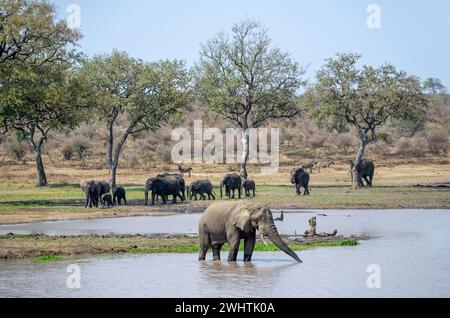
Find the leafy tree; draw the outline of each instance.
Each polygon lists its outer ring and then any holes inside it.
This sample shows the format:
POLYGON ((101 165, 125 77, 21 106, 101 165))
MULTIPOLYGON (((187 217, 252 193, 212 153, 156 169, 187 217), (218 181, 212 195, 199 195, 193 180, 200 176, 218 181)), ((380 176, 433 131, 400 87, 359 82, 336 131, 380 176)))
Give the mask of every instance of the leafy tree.
POLYGON ((374 142, 378 139, 378 128, 386 123, 391 119, 404 119, 411 120, 421 117, 427 104, 427 98, 423 95, 420 81, 415 77, 397 69, 391 64, 386 64, 376 68, 369 66, 364 66, 358 70, 357 65, 361 55, 353 54, 339 54, 334 58, 328 59, 316 76, 317 82, 305 95, 305 104, 311 116, 317 120, 328 118, 335 120, 343 119, 355 129, 360 142, 360 146, 357 154, 353 171, 353 188, 358 188, 363 185, 357 169, 364 156, 367 145, 374 142))
POLYGON ((18 133, 27 140, 35 159, 39 180, 39 185, 44 187, 48 184, 42 160, 42 145, 46 142, 50 132, 75 127, 81 112, 75 106, 83 99, 82 92, 82 84, 71 75, 76 56, 74 45, 80 37, 79 33, 68 28, 65 22, 56 20, 54 7, 43 1, 9 0, 1 0, 0 5, 0 129, 5 133, 12 131, 18 133))
POLYGON ((55 16, 55 7, 45 1, 27 0, 0 0, 0 64, 10 61, 18 61, 25 62, 29 64, 36 64, 43 65, 47 63, 52 63, 57 61, 66 60, 69 54, 73 55, 77 54, 73 47, 69 51, 68 44, 75 45, 81 35, 76 31, 69 29, 65 21, 56 21, 55 16))
POLYGON ((157 129, 181 111, 187 104, 189 100, 189 79, 183 63, 178 61, 162 61, 155 63, 147 63, 133 58, 123 52, 115 51, 109 55, 99 55, 85 61, 81 71, 82 76, 91 88, 92 95, 94 100, 94 120, 104 124, 107 131, 107 159, 109 170, 111 187, 116 187, 116 174, 122 149, 130 134, 157 129), (118 121, 122 122, 123 131, 119 131, 118 121))
POLYGON ((441 93, 444 93, 446 90, 446 88, 441 81, 442 80, 435 78, 431 77, 427 79, 426 79, 423 84, 423 87, 425 91, 434 95, 441 93))
MULTIPOLYGON (((233 123, 245 132, 249 129, 259 127, 268 121, 275 119, 293 117, 299 113, 296 91, 305 84, 301 78, 304 72, 288 55, 277 48, 273 48, 266 29, 256 22, 249 20, 233 25, 231 36, 223 33, 218 34, 215 38, 202 45, 200 60, 197 70, 197 90, 201 98, 206 104, 208 108, 220 117, 233 123)), ((243 169, 247 176, 247 164, 249 157, 249 135, 245 134, 244 145, 245 157, 243 169)))
POLYGON ((35 158, 40 187, 48 184, 42 159, 42 147, 46 142, 51 131, 60 131, 76 127, 82 116, 81 106, 87 102, 83 93, 83 84, 69 73, 66 65, 59 64, 52 67, 44 66, 14 67, 13 71, 7 78, 3 78, 0 82, 2 89, 0 93, 0 126, 4 134, 10 130, 19 131, 26 139, 35 158))

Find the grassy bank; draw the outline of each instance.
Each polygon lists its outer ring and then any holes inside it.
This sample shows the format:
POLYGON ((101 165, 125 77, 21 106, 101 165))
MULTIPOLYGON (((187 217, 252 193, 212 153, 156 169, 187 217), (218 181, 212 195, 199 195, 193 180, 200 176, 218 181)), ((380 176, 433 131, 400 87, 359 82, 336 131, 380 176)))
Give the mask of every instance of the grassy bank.
MULTIPOLYGON (((0 224, 8 224, 75 219, 89 219, 107 217, 167 215, 179 212, 201 212, 209 205, 210 201, 196 201, 174 205, 149 207, 144 206, 143 186, 133 185, 127 186, 127 191, 129 206, 110 209, 84 209, 83 195, 78 186, 65 184, 42 188, 30 186, 11 186, 7 188, 0 188, 0 224)), ((276 208, 304 209, 351 208, 450 208, 450 188, 431 188, 408 186, 379 186, 369 189, 363 189, 353 192, 348 186, 328 185, 312 185, 310 196, 297 196, 292 186, 284 185, 258 184, 257 197, 248 199, 276 208)), ((219 193, 218 188, 215 193, 219 193)))
MULTIPOLYGON (((60 261, 72 257, 78 256, 101 255, 130 254, 149 254, 172 253, 199 253, 199 248, 198 241, 196 237, 185 236, 181 235, 175 236, 86 236, 64 237, 52 237, 40 235, 6 235, 0 237, 0 259, 31 259, 35 262, 45 262, 60 261)), ((331 247, 352 246, 357 245, 357 239, 353 238, 335 237, 331 238, 310 238, 300 242, 294 241, 293 239, 285 238, 292 250, 299 251, 319 247, 331 247)), ((258 242, 255 247, 255 251, 264 252, 278 251, 277 247, 271 243, 266 247, 262 242, 258 242)), ((229 248, 225 245, 223 249, 226 252, 229 248)))
MULTIPOLYGON (((258 167, 250 166, 250 175, 257 183, 257 196, 254 200, 274 208, 310 209, 345 208, 450 208, 450 188, 416 187, 416 185, 450 184, 450 164, 445 157, 428 158, 426 162, 414 159, 386 158, 376 160, 377 167, 374 182, 375 188, 352 191, 347 166, 342 158, 331 168, 311 175, 311 196, 296 196, 294 187, 289 183, 289 173, 293 166, 281 166, 279 172, 272 175, 262 175, 258 167)), ((165 170, 176 171, 172 166, 156 168, 151 171, 140 169, 119 169, 118 182, 126 187, 129 206, 110 209, 84 209, 84 195, 79 186, 80 181, 90 179, 107 180, 107 169, 81 168, 71 165, 66 162, 56 162, 48 165, 47 170, 51 184, 47 189, 34 186, 35 168, 32 164, 21 165, 4 161, 0 167, 0 224, 8 224, 75 219, 155 215, 167 215, 179 212, 202 212, 210 202, 192 202, 168 206, 144 207, 144 185, 147 178, 165 170)), ((216 187, 215 192, 219 194, 217 186, 224 174, 228 172, 227 165, 194 165, 192 177, 186 177, 187 184, 200 179, 210 179, 216 187)))

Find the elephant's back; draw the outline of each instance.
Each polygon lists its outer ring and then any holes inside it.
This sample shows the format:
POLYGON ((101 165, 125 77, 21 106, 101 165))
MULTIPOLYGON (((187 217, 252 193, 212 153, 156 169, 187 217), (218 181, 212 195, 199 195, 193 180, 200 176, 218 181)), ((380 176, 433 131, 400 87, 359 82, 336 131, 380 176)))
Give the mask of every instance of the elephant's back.
POLYGON ((206 226, 209 231, 213 232, 221 230, 225 223, 231 210, 239 203, 237 202, 217 202, 210 205, 205 211, 200 221, 200 226, 206 226))

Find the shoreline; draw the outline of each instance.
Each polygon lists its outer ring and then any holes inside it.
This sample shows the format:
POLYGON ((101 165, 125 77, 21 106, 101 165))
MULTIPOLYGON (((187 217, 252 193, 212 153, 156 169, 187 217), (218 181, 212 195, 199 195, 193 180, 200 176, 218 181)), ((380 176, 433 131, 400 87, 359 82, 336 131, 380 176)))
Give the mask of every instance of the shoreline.
MULTIPOLYGON (((203 213, 206 207, 197 208, 193 210, 183 210, 177 207, 160 209, 162 207, 155 207, 148 211, 142 211, 140 206, 127 206, 127 210, 135 208, 135 211, 128 211, 114 210, 117 208, 105 209, 101 208, 88 210, 86 212, 74 213, 65 215, 64 212, 54 212, 55 216, 47 215, 15 215, 15 218, 20 220, 5 220, 5 215, 0 214, 0 226, 24 225, 45 222, 79 221, 86 220, 93 220, 117 218, 146 217, 161 217, 181 215, 198 214, 203 213)), ((308 213, 312 214, 317 212, 336 211, 359 211, 363 213, 368 211, 377 210, 401 210, 405 209, 430 211, 437 210, 449 210, 450 206, 434 207, 387 207, 379 206, 361 207, 357 206, 351 207, 323 207, 317 208, 313 207, 309 208, 301 207, 286 207, 282 205, 270 206, 270 208, 275 214, 282 210, 286 213, 308 213)), ((215 201, 205 201, 208 202, 217 202, 215 201)))
MULTIPOLYGON (((76 257, 123 255, 140 255, 174 253, 187 253, 191 254, 198 253, 199 247, 197 235, 175 234, 177 235, 154 234, 152 235, 100 235, 66 236, 28 235, 0 235, 0 260, 31 260, 35 262, 48 262, 65 260, 76 257)), ((293 250, 298 252, 319 247, 332 247, 355 246, 361 241, 371 239, 367 237, 346 236, 322 237, 282 236, 285 241, 293 250)), ((258 239, 255 249, 258 252, 269 252, 280 251, 272 242, 267 247, 258 239)), ((224 251, 228 250, 225 245, 224 251)))

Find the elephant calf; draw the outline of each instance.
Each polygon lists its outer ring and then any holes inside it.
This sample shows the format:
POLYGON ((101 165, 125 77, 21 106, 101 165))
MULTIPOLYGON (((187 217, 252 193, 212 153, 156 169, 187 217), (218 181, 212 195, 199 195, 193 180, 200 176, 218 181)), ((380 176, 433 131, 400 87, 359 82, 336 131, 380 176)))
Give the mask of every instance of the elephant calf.
POLYGON ((236 261, 241 239, 244 239, 244 261, 250 263, 256 242, 256 231, 258 230, 264 243, 264 236, 267 236, 277 247, 300 263, 301 261, 295 252, 291 250, 281 238, 276 228, 272 214, 268 207, 242 202, 221 202, 210 205, 204 213, 199 223, 199 238, 200 248, 199 261, 205 261, 208 249, 212 247, 214 261, 220 260, 220 251, 224 244, 228 243, 230 249, 228 259, 229 263, 236 261))
POLYGON ((255 181, 253 180, 245 180, 242 186, 245 192, 246 197, 248 197, 251 195, 251 191, 253 193, 253 197, 255 197, 256 185, 255 181))
POLYGON ((126 196, 126 192, 124 188, 122 187, 116 187, 115 189, 114 187, 112 191, 113 195, 113 204, 116 205, 116 204, 121 205, 123 200, 125 205, 127 205, 126 196))
POLYGON ((102 195, 102 204, 104 208, 106 206, 108 208, 109 208, 113 206, 113 202, 112 197, 110 193, 109 193, 102 195))

